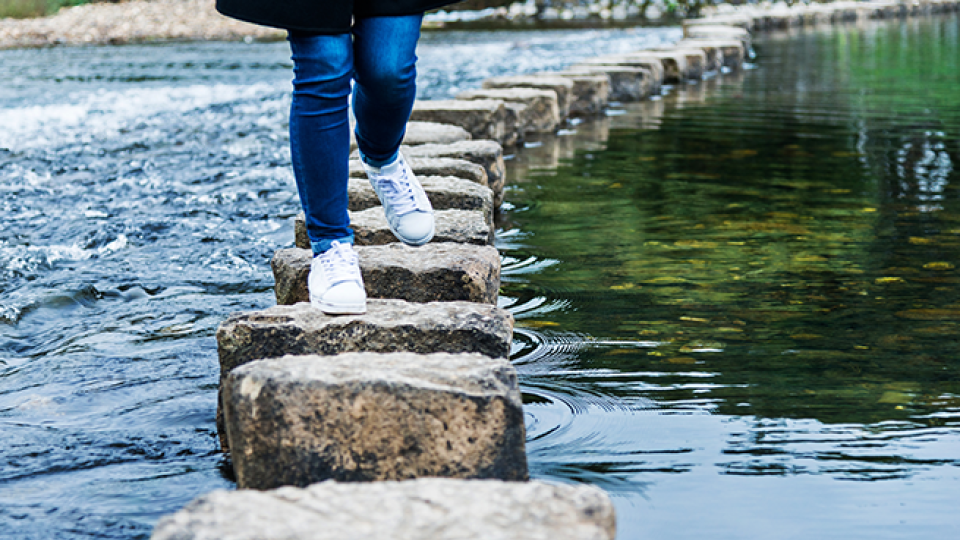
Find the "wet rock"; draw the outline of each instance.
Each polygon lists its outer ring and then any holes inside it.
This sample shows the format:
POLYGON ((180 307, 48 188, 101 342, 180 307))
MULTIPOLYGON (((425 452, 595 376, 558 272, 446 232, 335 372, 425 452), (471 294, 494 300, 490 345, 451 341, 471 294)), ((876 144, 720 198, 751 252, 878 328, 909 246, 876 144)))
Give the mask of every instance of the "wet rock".
POLYGON ((178 512, 159 519, 151 540, 299 540, 363 540, 380 539, 407 540, 451 540, 474 539, 505 540, 613 540, 615 536, 615 510, 610 498, 598 488, 582 484, 570 485, 548 484, 540 481, 518 482, 426 478, 400 482, 354 483, 323 482, 303 489, 287 487, 265 492, 250 490, 219 490, 199 497, 178 512))
POLYGON ((693 47, 674 47, 653 51, 659 55, 669 55, 669 57, 663 57, 665 66, 672 61, 676 61, 678 66, 682 66, 680 76, 682 81, 701 80, 706 70, 707 62, 707 58, 705 53, 702 49, 693 47), (682 64, 678 61, 682 57, 683 61, 682 64))
POLYGON ((327 316, 307 303, 274 307, 262 311, 232 314, 218 329, 217 337, 221 374, 221 382, 216 419, 221 448, 225 453, 230 451, 224 424, 222 385, 227 374, 236 367, 259 359, 280 357, 288 354, 299 355, 310 354, 333 355, 345 352, 393 352, 404 351, 426 354, 436 352, 475 352, 492 357, 507 357, 512 337, 513 319, 509 312, 487 304, 456 302, 413 303, 394 299, 368 299, 366 315, 327 316))
MULTIPOLYGON (((435 234, 432 242, 450 242, 480 245, 493 245, 493 229, 487 216, 480 211, 472 210, 435 210, 435 234)), ((354 232, 356 245, 361 246, 392 244, 397 241, 389 227, 381 207, 375 207, 364 211, 350 212, 351 227, 354 232)), ((310 249, 310 243, 308 238, 303 214, 301 212, 295 220, 295 246, 305 249, 310 249)))
MULTIPOLYGON (((446 209, 479 210, 492 224, 493 204, 493 193, 490 189, 470 181, 454 177, 422 176, 418 178, 427 194, 434 209, 446 209)), ((349 179, 349 211, 359 211, 380 206, 380 201, 369 182, 363 179, 349 179)))
POLYGON ((524 443, 525 435, 521 396, 514 367, 505 359, 475 354, 423 354, 403 353, 346 353, 333 356, 292 356, 256 361, 234 369, 224 382, 224 413, 238 488, 269 489, 284 486, 305 486, 328 479, 350 482, 396 480, 430 477, 523 480, 528 478, 524 443))
POLYGON ((406 131, 402 144, 410 146, 414 146, 424 144, 447 144, 472 139, 471 134, 461 127, 456 125, 436 123, 432 122, 414 122, 407 122, 406 131))
POLYGON ((497 100, 477 100, 473 101, 453 100, 419 100, 415 102, 410 120, 417 121, 450 124, 458 126, 469 132, 473 139, 503 142, 508 132, 507 121, 507 113, 504 109, 504 102, 497 100))
POLYGON ((494 89, 472 90, 462 92, 455 97, 461 100, 474 100, 495 99, 510 103, 519 103, 524 106, 516 109, 518 116, 518 123, 522 132, 550 132, 556 129, 560 121, 556 93, 551 90, 544 90, 528 88, 505 88, 501 89, 494 89))
POLYGON ((575 117, 590 116, 602 113, 610 100, 611 86, 611 79, 606 73, 579 73, 568 71, 556 73, 546 73, 541 76, 560 76, 573 81, 572 95, 574 96, 570 104, 569 115, 575 117))
POLYGON ((652 86, 651 74, 649 70, 643 68, 612 65, 587 65, 577 64, 560 75, 601 74, 609 79, 608 101, 625 102, 636 101, 650 95, 652 86))
MULTIPOLYGON (((412 158, 405 156, 407 162, 417 176, 434 176, 455 177, 471 181, 484 186, 488 186, 487 174, 484 167, 466 160, 450 158, 412 158)), ((367 179, 366 173, 362 164, 357 158, 349 162, 349 173, 351 178, 367 179)))
POLYGON ((222 378, 236 367, 258 359, 307 354, 333 355, 348 352, 414 352, 424 354, 436 352, 474 352, 497 358, 506 358, 509 353, 512 335, 513 319, 509 312, 486 304, 459 302, 412 303, 393 299, 369 299, 365 315, 328 316, 304 302, 289 306, 276 306, 260 311, 232 314, 217 330, 218 351, 222 378))
POLYGON ((707 39, 685 39, 677 43, 678 46, 686 46, 703 47, 705 51, 707 47, 716 47, 722 54, 723 66, 732 69, 737 69, 741 68, 746 58, 744 48, 741 42, 737 40, 707 39))
MULTIPOLYGON (((357 246, 366 293, 369 298, 384 298, 401 299, 411 302, 464 301, 496 305, 500 283, 500 259, 498 251, 494 247, 449 243, 429 243, 420 247, 411 247, 398 243, 381 246, 357 246)), ((271 261, 275 282, 275 293, 278 305, 290 305, 300 302, 309 302, 307 283, 313 252, 307 249, 290 248, 278 250, 271 261)))
POLYGON ((744 48, 748 50, 751 46, 751 36, 749 31, 736 27, 717 25, 703 25, 699 26, 692 26, 685 29, 685 37, 697 39, 734 39, 740 41, 744 48))
POLYGON ((435 145, 431 144, 414 147, 405 147, 403 151, 404 155, 412 160, 419 158, 452 158, 466 160, 477 164, 483 167, 487 176, 488 185, 494 192, 494 204, 497 209, 502 202, 506 172, 503 157, 503 147, 496 142, 488 140, 474 140, 472 141, 463 141, 447 145, 435 145))
POLYGON ((545 90, 551 90, 556 93, 560 118, 566 118, 570 113, 570 106, 575 97, 573 93, 574 83, 566 78, 553 76, 546 74, 530 74, 528 75, 504 76, 494 77, 484 80, 482 86, 487 89, 506 88, 531 88, 545 90))
POLYGON ((578 63, 575 67, 596 66, 632 67, 645 69, 650 72, 651 94, 659 94, 661 86, 664 82, 664 68, 663 61, 659 58, 643 53, 627 53, 629 54, 610 55, 585 59, 578 63))
POLYGON ((723 60, 722 49, 714 45, 704 43, 688 42, 681 41, 675 44, 674 48, 679 51, 687 50, 703 52, 703 72, 714 72, 719 70, 723 65, 723 60))

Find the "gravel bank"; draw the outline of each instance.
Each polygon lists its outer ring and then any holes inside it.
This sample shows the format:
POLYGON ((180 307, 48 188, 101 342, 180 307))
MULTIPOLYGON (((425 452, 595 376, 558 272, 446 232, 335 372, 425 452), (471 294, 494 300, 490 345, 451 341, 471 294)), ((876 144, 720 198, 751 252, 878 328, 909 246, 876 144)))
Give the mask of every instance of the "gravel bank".
POLYGON ((285 32, 241 22, 219 15, 214 8, 214 0, 135 0, 130 2, 93 4, 63 9, 54 16, 35 19, 0 19, 0 48, 37 47, 65 44, 69 45, 88 44, 114 44, 164 40, 202 40, 283 39, 285 32))

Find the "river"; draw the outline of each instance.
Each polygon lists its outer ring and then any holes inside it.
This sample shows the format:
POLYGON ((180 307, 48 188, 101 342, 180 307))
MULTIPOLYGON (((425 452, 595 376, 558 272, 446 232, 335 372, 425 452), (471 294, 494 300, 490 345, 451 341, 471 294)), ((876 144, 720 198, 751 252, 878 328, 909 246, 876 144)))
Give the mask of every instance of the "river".
MULTIPOLYGON (((960 478, 960 366, 958 359, 960 211, 956 195, 960 124, 958 17, 951 16, 840 27, 757 39, 757 62, 743 73, 718 76, 640 104, 615 106, 606 118, 577 125, 515 151, 496 240, 505 260, 502 304, 518 317, 513 354, 524 392, 531 473, 539 479, 597 484, 615 496, 620 538, 951 538, 960 533, 954 500, 960 478)), ((285 43, 197 43, 0 51, 0 341, 0 531, 12 538, 147 538, 157 518, 214 489, 234 487, 215 441, 216 326, 230 313, 272 305, 270 257, 291 242, 296 203, 285 130, 291 68, 285 43)), ((418 51, 420 97, 443 99, 492 75, 562 67, 584 57, 674 41, 679 29, 426 33, 418 51)))

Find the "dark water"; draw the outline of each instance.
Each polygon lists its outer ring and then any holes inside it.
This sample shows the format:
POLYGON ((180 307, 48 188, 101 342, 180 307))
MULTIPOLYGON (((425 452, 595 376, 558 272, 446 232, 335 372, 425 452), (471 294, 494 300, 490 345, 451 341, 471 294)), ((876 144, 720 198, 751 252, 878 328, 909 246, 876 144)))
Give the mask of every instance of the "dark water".
POLYGON ((959 538, 960 529, 960 269, 960 26, 955 16, 759 39, 757 68, 678 91, 661 101, 630 107, 610 119, 610 130, 582 134, 586 149, 543 146, 518 157, 500 242, 507 262, 505 300, 518 317, 514 355, 527 390, 528 449, 536 476, 594 483, 616 495, 621 538, 718 539, 761 538, 959 538))
MULTIPOLYGON (((595 483, 616 496, 621 538, 954 538, 960 531, 955 502, 960 484, 960 381, 957 348, 960 217, 956 193, 960 122, 958 18, 950 17, 854 27, 759 42, 756 69, 675 91, 664 99, 619 109, 610 116, 518 153, 498 239, 505 258, 504 304, 518 316, 514 358, 524 378, 531 469, 538 478, 595 483)), ((231 487, 215 448, 213 417, 217 376, 214 330, 227 313, 272 305, 269 257, 292 240, 291 218, 297 210, 286 147, 285 118, 290 75, 285 44, 189 44, 185 45, 0 52, 0 304, 0 536, 15 538, 144 538, 158 517, 213 489, 231 487)), ((676 30, 428 34, 420 47, 421 95, 442 98, 498 73, 562 66, 584 56, 676 39, 676 30)))

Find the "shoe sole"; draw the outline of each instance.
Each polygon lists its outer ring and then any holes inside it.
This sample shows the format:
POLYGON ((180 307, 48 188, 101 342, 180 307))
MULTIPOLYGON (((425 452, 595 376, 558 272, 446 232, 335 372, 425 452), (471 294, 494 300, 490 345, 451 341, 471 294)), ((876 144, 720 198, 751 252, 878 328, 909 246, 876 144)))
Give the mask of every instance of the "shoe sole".
POLYGON ((366 314, 366 304, 331 304, 318 301, 311 297, 311 305, 312 305, 324 313, 331 315, 347 315, 351 314, 358 315, 366 314))

